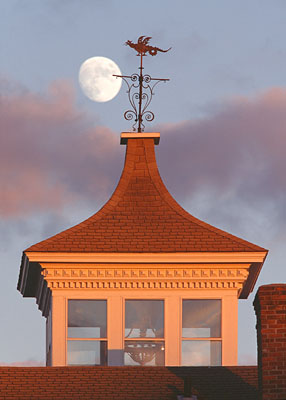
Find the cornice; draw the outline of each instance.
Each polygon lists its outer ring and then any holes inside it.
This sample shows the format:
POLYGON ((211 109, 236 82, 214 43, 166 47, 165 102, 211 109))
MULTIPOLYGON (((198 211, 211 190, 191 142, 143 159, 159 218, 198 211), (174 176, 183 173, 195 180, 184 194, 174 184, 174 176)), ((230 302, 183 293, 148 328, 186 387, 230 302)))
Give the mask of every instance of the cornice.
POLYGON ((148 282, 132 280, 134 281, 107 281, 109 282, 101 281, 90 281, 84 280, 80 281, 64 280, 66 281, 53 280, 48 282, 48 288, 52 290, 61 289, 67 290, 74 289, 92 289, 90 290, 101 289, 109 290, 116 289, 130 289, 134 290, 151 289, 158 289, 162 290, 167 289, 188 289, 186 290, 195 289, 222 289, 237 290, 238 298, 243 286, 242 282, 227 281, 219 282, 209 282, 205 281, 195 282, 182 282, 178 281, 174 282, 166 281, 150 281, 148 282))
POLYGON ((239 268, 228 265, 222 266, 211 265, 207 268, 198 265, 194 266, 178 266, 174 267, 170 266, 165 267, 161 266, 120 266, 115 265, 111 268, 104 265, 89 265, 85 267, 76 265, 67 265, 63 266, 50 264, 41 264, 43 269, 42 274, 50 290, 65 289, 106 289, 110 290, 115 289, 158 289, 162 290, 167 289, 226 289, 237 290, 238 296, 241 292, 242 288, 249 275, 249 264, 239 265, 239 268))
POLYGON ((64 262, 69 263, 116 263, 120 264, 125 263, 162 263, 166 264, 181 263, 252 263, 257 262, 262 263, 267 255, 267 251, 263 252, 214 252, 202 253, 198 252, 194 253, 74 253, 52 252, 31 252, 27 251, 25 253, 30 262, 39 262, 60 263, 64 262))
POLYGON ((173 268, 169 266, 157 268, 151 267, 133 266, 132 268, 120 267, 110 268, 102 265, 100 266, 92 266, 90 265, 86 268, 79 266, 74 267, 70 265, 64 268, 42 265, 43 270, 42 275, 48 279, 52 278, 61 279, 71 278, 76 279, 106 279, 104 280, 115 279, 156 279, 160 280, 165 279, 171 280, 176 279, 194 280, 209 279, 239 279, 239 280, 247 278, 249 271, 249 265, 240 265, 238 269, 231 266, 227 266, 218 268, 214 266, 210 266, 207 268, 202 268, 198 266, 182 268, 178 267, 173 268))

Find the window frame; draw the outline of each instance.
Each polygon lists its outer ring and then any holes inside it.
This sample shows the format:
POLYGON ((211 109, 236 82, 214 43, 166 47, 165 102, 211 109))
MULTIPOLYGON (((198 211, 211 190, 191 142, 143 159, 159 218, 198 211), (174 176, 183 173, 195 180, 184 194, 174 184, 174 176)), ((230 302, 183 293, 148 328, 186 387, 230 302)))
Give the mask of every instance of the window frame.
MULTIPOLYGON (((198 297, 187 297, 183 296, 185 297, 181 297, 180 306, 180 325, 179 329, 180 335, 180 341, 179 345, 180 349, 180 366, 182 366, 186 367, 188 365, 183 365, 182 362, 182 342, 185 341, 194 341, 220 342, 221 346, 221 362, 220 366, 224 365, 223 364, 223 298, 221 297, 204 297, 206 298, 198 297), (220 300, 221 306, 221 310, 220 331, 220 337, 183 337, 183 304, 184 300, 220 300)), ((207 367, 209 365, 203 365, 207 367)))
POLYGON ((151 297, 147 298, 137 297, 123 297, 123 308, 122 312, 123 322, 123 336, 122 334, 123 342, 122 346, 123 352, 123 366, 129 366, 124 363, 125 347, 125 342, 131 341, 138 342, 163 342, 164 350, 164 367, 166 364, 166 299, 165 297, 161 298, 156 297, 156 298, 151 297), (153 337, 139 338, 141 337, 127 338, 125 336, 126 310, 126 301, 162 301, 163 303, 163 337, 153 337))
MULTIPOLYGON (((235 293, 231 293, 226 296, 220 290, 216 293, 212 293, 208 292, 206 297, 203 297, 201 291, 185 292, 180 291, 177 294, 169 292, 163 293, 157 293, 151 292, 145 297, 141 291, 132 293, 128 291, 120 293, 114 291, 110 292, 102 291, 98 293, 85 292, 67 293, 63 296, 56 296, 57 304, 60 304, 59 300, 62 299, 62 308, 61 336, 57 336, 57 344, 54 348, 54 338, 52 348, 52 357, 54 357, 54 349, 60 349, 58 338, 62 344, 62 350, 56 352, 56 360, 61 359, 64 366, 67 365, 67 352, 68 340, 81 340, 106 341, 107 354, 105 359, 106 365, 115 366, 124 366, 124 359, 125 341, 164 342, 164 365, 167 366, 173 365, 182 366, 182 340, 205 340, 210 341, 212 340, 221 342, 221 365, 230 365, 228 359, 231 359, 231 365, 236 365, 237 350, 236 347, 230 346, 232 339, 236 339, 237 331, 235 324, 233 326, 233 318, 231 318, 231 327, 229 320, 225 318, 225 312, 229 312, 231 304, 237 306, 237 298, 235 293), (125 338, 125 300, 159 300, 163 301, 164 315, 164 338, 125 338), (221 333, 219 338, 183 338, 182 333, 182 324, 183 300, 221 300, 221 333), (68 300, 105 300, 107 313, 107 330, 105 338, 68 338, 68 300), (176 312, 175 317, 172 312, 176 312), (116 349, 117 353, 112 350, 116 349), (230 330, 230 337, 228 333, 230 330)), ((54 325, 54 313, 53 311, 52 318, 54 325)), ((56 310, 61 310, 57 305, 56 310)), ((234 307, 234 312, 238 309, 234 307)))
POLYGON ((68 364, 68 342, 71 341, 94 341, 105 342, 106 344, 106 357, 105 364, 100 365, 103 366, 107 366, 108 364, 108 298, 72 298, 68 297, 66 303, 66 325, 65 323, 66 329, 65 335, 66 353, 66 366, 98 366, 95 364, 68 364), (68 317, 69 305, 69 301, 74 301, 105 301, 106 303, 106 337, 92 338, 87 338, 89 337, 83 338, 75 337, 69 338, 68 335, 68 317))

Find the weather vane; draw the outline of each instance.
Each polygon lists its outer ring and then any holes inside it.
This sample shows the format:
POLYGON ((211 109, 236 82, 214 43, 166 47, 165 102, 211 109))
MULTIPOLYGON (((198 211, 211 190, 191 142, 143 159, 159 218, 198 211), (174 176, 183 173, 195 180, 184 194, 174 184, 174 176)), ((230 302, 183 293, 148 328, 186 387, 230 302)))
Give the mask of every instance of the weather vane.
POLYGON ((112 75, 121 78, 125 81, 128 87, 127 93, 132 109, 127 110, 124 114, 124 119, 129 120, 136 119, 133 125, 133 129, 135 132, 137 124, 137 132, 139 133, 144 131, 145 126, 143 123, 143 116, 148 123, 153 120, 155 116, 153 112, 147 109, 151 101, 154 94, 154 87, 161 81, 165 82, 170 80, 168 79, 163 79, 153 78, 147 74, 143 75, 143 56, 146 56, 148 52, 151 56, 155 56, 159 52, 168 52, 171 48, 164 50, 157 47, 150 46, 149 43, 151 37, 139 36, 137 43, 127 40, 125 44, 137 51, 137 56, 140 56, 140 61, 139 74, 134 73, 130 76, 122 75, 112 75), (129 78, 132 83, 127 82, 129 78), (154 82, 152 86, 152 81, 154 82))

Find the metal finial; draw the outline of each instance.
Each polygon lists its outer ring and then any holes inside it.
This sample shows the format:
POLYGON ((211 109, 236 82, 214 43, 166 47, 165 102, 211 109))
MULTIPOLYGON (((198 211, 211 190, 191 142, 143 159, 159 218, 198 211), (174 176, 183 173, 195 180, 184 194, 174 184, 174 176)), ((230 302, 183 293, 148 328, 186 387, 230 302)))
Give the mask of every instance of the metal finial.
POLYGON ((148 52, 151 56, 155 56, 159 52, 168 52, 171 48, 164 50, 157 47, 150 46, 149 43, 151 37, 139 36, 137 43, 127 40, 125 44, 137 51, 137 56, 140 56, 140 64, 139 68, 140 72, 139 74, 134 73, 130 76, 120 75, 113 75, 122 78, 126 83, 128 87, 127 93, 132 109, 128 110, 124 113, 124 118, 127 120, 131 120, 135 117, 135 122, 133 125, 133 130, 136 131, 136 123, 137 125, 137 132, 139 133, 144 131, 145 126, 143 123, 143 116, 146 121, 152 121, 155 117, 153 112, 147 109, 151 101, 154 94, 154 87, 161 81, 169 81, 169 79, 163 79, 153 78, 148 74, 143 75, 143 56, 146 56, 148 52), (127 79, 129 79, 133 82, 130 85, 127 79), (157 81, 151 86, 151 81, 157 81), (138 102, 138 111, 137 108, 137 100, 138 102))

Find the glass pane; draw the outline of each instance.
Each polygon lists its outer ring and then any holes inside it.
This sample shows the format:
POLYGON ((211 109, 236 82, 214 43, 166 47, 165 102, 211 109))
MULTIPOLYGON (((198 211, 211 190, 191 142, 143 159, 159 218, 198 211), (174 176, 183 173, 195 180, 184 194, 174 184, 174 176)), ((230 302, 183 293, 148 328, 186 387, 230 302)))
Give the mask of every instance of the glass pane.
POLYGON ((107 365, 107 341, 90 341, 86 340, 82 341, 78 340, 69 340, 67 348, 67 365, 107 365))
POLYGON ((125 341, 124 358, 124 365, 141 366, 164 366, 165 362, 165 349, 164 342, 138 341, 125 341))
POLYGON ((195 340, 197 341, 182 341, 182 366, 221 366, 221 341, 195 340))
POLYGON ((221 300, 183 300, 183 309, 182 336, 190 338, 207 337, 221 337, 221 300))
POLYGON ((125 303, 125 338, 136 338, 153 337, 164 338, 164 302, 161 300, 127 300, 125 303))
POLYGON ((68 300, 68 338, 106 338, 107 333, 107 324, 106 319, 107 309, 107 305, 105 300, 68 300))

